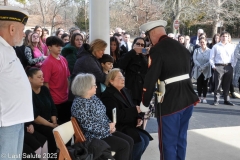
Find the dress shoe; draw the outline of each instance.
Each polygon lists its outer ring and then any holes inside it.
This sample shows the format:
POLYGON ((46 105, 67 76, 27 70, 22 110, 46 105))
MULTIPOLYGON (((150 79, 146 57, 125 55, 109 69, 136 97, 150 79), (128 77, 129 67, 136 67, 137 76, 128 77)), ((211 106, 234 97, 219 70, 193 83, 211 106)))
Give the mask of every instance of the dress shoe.
POLYGON ((234 106, 236 104, 231 103, 233 102, 228 101, 224 101, 224 104, 234 106))
POLYGON ((217 106, 218 104, 219 106, 219 102, 214 102, 213 105, 217 106))

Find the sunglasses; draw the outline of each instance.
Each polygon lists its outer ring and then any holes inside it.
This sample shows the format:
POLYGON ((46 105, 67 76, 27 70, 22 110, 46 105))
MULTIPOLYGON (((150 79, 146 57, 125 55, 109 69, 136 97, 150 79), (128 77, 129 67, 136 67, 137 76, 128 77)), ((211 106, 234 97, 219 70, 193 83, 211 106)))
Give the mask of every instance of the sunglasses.
POLYGON ((144 47, 144 44, 142 43, 134 43, 139 46, 144 47))

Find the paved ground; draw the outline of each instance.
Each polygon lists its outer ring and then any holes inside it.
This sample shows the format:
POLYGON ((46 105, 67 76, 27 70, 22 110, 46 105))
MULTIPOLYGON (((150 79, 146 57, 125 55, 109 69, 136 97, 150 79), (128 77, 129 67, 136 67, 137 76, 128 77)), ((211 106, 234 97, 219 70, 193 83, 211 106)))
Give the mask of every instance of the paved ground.
MULTIPOLYGON (((190 121, 188 135, 188 145, 186 159, 187 160, 240 160, 240 99, 232 99, 231 101, 237 105, 235 106, 231 106, 223 105, 223 101, 224 100, 220 101, 220 105, 216 106, 210 105, 213 101, 213 95, 209 94, 207 96, 207 100, 209 104, 198 104, 194 109, 192 117, 190 121)), ((157 124, 155 118, 151 118, 147 125, 146 130, 149 131, 154 138, 154 141, 150 142, 150 144, 143 156, 141 160, 158 160, 159 156, 157 136, 157 124)))

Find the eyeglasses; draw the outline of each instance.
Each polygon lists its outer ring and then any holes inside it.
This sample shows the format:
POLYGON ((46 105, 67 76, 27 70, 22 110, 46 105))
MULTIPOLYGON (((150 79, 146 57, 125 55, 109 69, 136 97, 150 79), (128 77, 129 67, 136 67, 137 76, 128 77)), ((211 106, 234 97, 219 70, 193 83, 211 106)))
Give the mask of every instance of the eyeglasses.
POLYGON ((121 76, 120 76, 116 78, 120 80, 125 80, 125 77, 121 76))
POLYGON ((144 47, 144 44, 142 43, 134 43, 139 46, 144 47))
POLYGON ((97 85, 95 84, 93 85, 91 86, 93 87, 97 87, 97 85))
POLYGON ((35 38, 39 38, 39 36, 32 35, 34 36, 31 37, 35 38))

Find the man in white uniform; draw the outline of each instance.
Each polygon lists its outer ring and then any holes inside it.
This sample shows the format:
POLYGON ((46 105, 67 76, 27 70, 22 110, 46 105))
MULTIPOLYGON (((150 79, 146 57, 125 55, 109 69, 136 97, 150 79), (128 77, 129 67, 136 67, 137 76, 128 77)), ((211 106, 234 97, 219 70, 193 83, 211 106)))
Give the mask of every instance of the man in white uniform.
POLYGON ((0 6, 0 154, 1 152, 0 160, 15 159, 21 159, 21 155, 23 147, 24 131, 24 122, 32 121, 34 119, 33 115, 32 96, 32 92, 31 87, 25 72, 12 46, 22 46, 24 35, 23 30, 28 18, 28 14, 27 12, 16 7, 6 6, 0 6))

